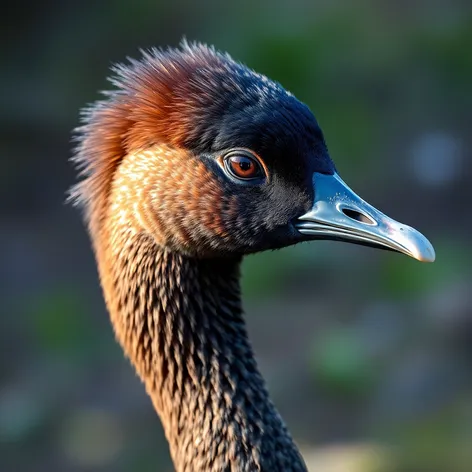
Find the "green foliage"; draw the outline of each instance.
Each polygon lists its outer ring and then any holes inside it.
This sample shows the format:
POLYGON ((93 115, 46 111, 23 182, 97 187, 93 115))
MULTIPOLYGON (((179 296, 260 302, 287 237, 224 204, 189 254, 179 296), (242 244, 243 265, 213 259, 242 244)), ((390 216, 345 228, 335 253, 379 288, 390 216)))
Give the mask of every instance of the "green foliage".
POLYGON ((317 338, 310 354, 310 365, 312 373, 318 385, 332 395, 343 397, 355 397, 367 393, 375 379, 376 370, 372 360, 368 355, 365 346, 355 332, 346 328, 339 328, 323 333, 322 338, 317 338))
POLYGON ((438 241, 435 245, 438 257, 434 264, 419 264, 414 260, 394 255, 382 259, 381 274, 379 281, 379 289, 387 295, 397 297, 409 297, 434 290, 455 280, 459 280, 466 274, 470 274, 470 266, 469 262, 472 258, 470 247, 459 243, 455 244, 448 241, 438 241))
POLYGON ((443 409, 418 419, 398 429, 394 435, 394 439, 390 438, 394 445, 392 460, 389 467, 383 468, 378 472, 469 472, 472 461, 472 450, 470 446, 472 442, 472 406, 469 401, 460 398, 458 402, 451 404, 443 409))
POLYGON ((101 336, 83 313, 85 313, 84 303, 80 295, 74 291, 65 287, 58 287, 55 291, 42 294, 29 308, 29 317, 36 340, 43 351, 72 358, 92 358, 96 355, 101 343, 101 336))
POLYGON ((286 272, 295 267, 298 262, 292 256, 295 250, 291 250, 266 252, 246 257, 243 262, 242 273, 242 291, 245 297, 251 298, 267 295, 278 292, 283 286, 285 282, 286 272))

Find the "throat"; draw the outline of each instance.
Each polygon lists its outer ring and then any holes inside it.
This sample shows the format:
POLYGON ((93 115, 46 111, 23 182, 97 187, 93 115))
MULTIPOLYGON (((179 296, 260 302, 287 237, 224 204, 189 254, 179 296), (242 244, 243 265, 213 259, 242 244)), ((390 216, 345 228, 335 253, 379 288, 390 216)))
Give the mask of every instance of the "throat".
POLYGON ((106 251, 109 257, 99 261, 100 273, 107 304, 118 340, 135 367, 144 384, 163 425, 176 471, 243 471, 262 470, 279 471, 306 470, 298 451, 277 411, 270 400, 262 377, 258 369, 247 335, 241 307, 239 281, 240 259, 196 259, 171 252, 158 246, 150 236, 142 233, 130 234, 122 252, 106 251))

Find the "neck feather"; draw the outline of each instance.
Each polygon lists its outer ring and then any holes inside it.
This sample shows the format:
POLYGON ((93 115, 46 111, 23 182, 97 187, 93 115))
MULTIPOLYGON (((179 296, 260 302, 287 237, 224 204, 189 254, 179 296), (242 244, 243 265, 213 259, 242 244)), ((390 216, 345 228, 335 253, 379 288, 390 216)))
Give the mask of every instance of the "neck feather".
POLYGON ((270 400, 262 377, 259 371, 248 339, 240 301, 239 272, 240 258, 219 258, 200 259, 173 252, 158 244, 153 236, 132 222, 132 214, 118 213, 116 218, 102 221, 102 228, 94 241, 104 295, 117 338, 142 380, 164 427, 176 471, 305 471, 306 467, 281 418, 270 400))

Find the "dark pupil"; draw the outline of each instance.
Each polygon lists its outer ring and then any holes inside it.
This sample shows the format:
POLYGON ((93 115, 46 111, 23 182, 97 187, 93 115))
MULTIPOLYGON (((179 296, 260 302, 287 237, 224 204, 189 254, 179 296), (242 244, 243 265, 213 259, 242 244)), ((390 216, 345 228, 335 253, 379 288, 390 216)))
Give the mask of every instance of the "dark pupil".
POLYGON ((239 158, 238 161, 240 169, 244 172, 251 170, 252 166, 252 162, 248 159, 246 158, 239 158))

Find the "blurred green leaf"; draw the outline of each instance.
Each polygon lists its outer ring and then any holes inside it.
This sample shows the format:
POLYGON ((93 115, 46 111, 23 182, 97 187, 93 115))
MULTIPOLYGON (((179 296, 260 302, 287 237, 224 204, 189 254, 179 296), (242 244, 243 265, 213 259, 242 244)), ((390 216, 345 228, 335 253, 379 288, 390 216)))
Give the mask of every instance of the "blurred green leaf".
POLYGON ((390 296, 409 296, 423 292, 431 291, 440 286, 449 283, 456 278, 462 278, 466 273, 470 273, 470 265, 468 261, 472 260, 472 255, 469 246, 458 243, 439 241, 435 244, 437 259, 433 264, 422 264, 415 260, 394 254, 382 259, 381 276, 379 283, 379 289, 390 296))
POLYGON ((310 354, 310 362, 311 370, 318 384, 332 394, 344 396, 355 396, 365 393, 369 388, 374 380, 375 370, 373 364, 369 358, 360 338, 356 333, 348 329, 339 328, 323 334, 322 338, 316 340, 310 354))
POLYGON ((381 469, 381 472, 468 472, 472 463, 472 431, 470 426, 472 422, 472 404, 468 401, 461 401, 453 403, 442 409, 420 418, 413 422, 403 423, 390 439, 395 445, 393 457, 389 467, 381 469))
POLYGON ((88 321, 87 317, 83 316, 85 309, 80 297, 71 290, 58 287, 55 291, 42 294, 29 309, 29 316, 33 325, 33 331, 39 344, 44 351, 59 354, 71 356, 93 356, 100 343, 100 335, 88 321))

